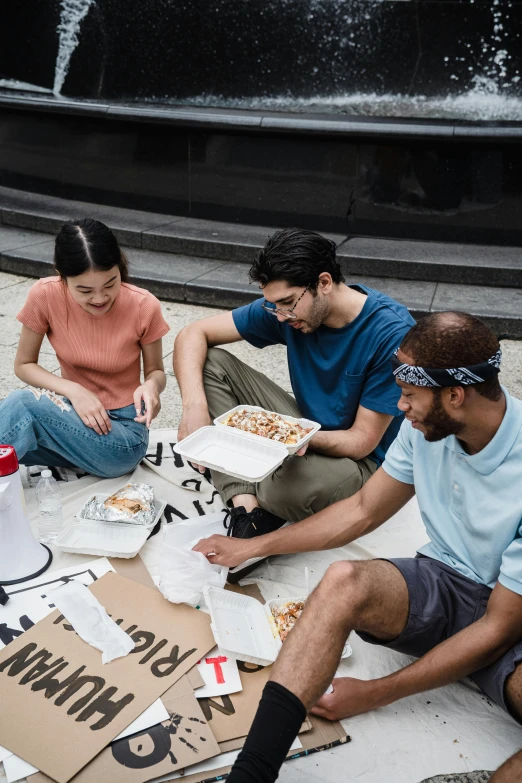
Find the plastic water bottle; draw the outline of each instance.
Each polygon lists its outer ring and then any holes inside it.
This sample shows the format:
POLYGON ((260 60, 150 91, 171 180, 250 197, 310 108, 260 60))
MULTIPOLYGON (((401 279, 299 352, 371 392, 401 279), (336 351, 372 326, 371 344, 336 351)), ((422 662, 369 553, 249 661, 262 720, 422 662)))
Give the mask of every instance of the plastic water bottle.
POLYGON ((36 494, 39 510, 38 536, 40 541, 47 544, 53 542, 61 530, 62 526, 62 503, 60 487, 57 481, 53 478, 50 470, 43 470, 39 481, 36 487, 36 494))

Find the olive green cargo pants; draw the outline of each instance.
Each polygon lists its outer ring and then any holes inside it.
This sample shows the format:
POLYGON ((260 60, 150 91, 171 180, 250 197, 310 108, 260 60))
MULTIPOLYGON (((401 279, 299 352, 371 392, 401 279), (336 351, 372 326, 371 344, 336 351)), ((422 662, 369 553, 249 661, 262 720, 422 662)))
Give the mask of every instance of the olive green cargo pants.
MULTIPOLYGON (((228 503, 236 495, 251 494, 256 496, 261 507, 288 521, 299 521, 340 500, 354 495, 376 470, 376 463, 368 458, 357 460, 331 457, 309 451, 303 456, 289 456, 276 471, 258 484, 252 484, 213 470, 212 479, 224 502, 228 503)), ((212 419, 240 404, 254 405, 283 414, 300 417, 301 415, 294 398, 265 376, 242 362, 227 351, 217 348, 211 348, 208 353, 203 375, 205 390, 210 414, 212 419)))

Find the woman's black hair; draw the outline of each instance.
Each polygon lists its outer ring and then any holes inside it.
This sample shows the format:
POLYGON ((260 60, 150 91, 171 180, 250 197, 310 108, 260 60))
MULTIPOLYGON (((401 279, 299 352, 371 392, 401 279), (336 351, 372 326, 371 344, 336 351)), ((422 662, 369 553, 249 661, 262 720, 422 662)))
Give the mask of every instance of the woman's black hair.
POLYGON ((275 232, 258 255, 249 272, 251 282, 259 282, 262 287, 275 280, 282 280, 293 286, 307 286, 312 290, 316 290, 320 273, 329 272, 335 284, 345 281, 336 258, 336 246, 334 242, 315 232, 297 228, 289 228, 275 232))
POLYGON ((62 280, 80 275, 91 269, 103 271, 108 271, 115 266, 119 268, 122 282, 128 282, 128 262, 113 233, 106 225, 99 221, 91 218, 84 218, 79 220, 69 221, 62 226, 55 240, 55 252, 54 259, 55 267, 62 280))

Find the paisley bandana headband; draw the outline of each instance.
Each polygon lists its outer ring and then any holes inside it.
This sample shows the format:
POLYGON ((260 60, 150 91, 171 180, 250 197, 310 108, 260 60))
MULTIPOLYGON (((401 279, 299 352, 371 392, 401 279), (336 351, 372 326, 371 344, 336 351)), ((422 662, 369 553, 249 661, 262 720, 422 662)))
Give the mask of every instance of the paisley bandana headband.
POLYGON ((412 385, 424 387, 439 387, 464 386, 481 383, 493 377, 500 372, 500 367, 502 352, 500 348, 495 355, 485 362, 467 367, 461 367, 445 369, 427 369, 419 366, 400 363, 397 357, 398 349, 392 358, 393 373, 396 379, 412 385))

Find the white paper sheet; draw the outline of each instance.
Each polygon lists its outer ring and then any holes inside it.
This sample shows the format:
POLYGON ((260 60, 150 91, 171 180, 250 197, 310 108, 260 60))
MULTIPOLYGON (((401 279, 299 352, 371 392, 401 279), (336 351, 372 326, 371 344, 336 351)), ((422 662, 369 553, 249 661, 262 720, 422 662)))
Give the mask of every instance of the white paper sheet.
POLYGON ((232 694, 241 691, 243 688, 240 677, 236 660, 224 656, 218 647, 214 647, 197 666, 198 670, 206 684, 194 691, 194 695, 198 698, 211 698, 216 696, 232 694))
POLYGON ((127 656, 135 647, 135 641, 118 625, 111 618, 104 607, 86 586, 76 581, 72 581, 54 591, 51 596, 54 604, 63 615, 81 639, 102 652, 102 663, 107 664, 118 658, 127 656))
POLYGON ((163 722, 169 719, 169 714, 160 698, 158 699, 139 716, 124 730, 115 738, 114 742, 132 734, 145 730, 153 726, 163 722))
POLYGON ((13 754, 4 760, 4 769, 7 780, 7 783, 15 783, 15 782, 33 774, 39 771, 38 769, 14 754, 13 754))

